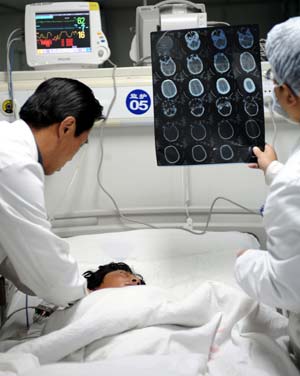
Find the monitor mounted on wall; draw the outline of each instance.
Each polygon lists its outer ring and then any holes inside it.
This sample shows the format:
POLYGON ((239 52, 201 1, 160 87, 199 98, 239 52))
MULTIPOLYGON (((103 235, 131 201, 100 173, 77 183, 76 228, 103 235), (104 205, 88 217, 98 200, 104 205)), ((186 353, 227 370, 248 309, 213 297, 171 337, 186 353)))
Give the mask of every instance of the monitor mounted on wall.
POLYGON ((36 69, 59 69, 79 67, 80 68, 97 67, 109 58, 110 54, 110 50, 105 36, 102 30, 101 23, 99 4, 95 2, 59 2, 55 3, 38 3, 26 5, 25 12, 25 34, 26 56, 28 65, 36 69))

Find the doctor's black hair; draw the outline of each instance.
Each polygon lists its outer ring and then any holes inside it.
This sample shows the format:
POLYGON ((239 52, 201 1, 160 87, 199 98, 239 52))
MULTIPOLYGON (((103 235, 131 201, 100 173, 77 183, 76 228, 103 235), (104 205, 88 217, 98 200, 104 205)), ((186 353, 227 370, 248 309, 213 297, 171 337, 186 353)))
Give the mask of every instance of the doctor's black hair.
POLYGON ((21 108, 19 115, 21 119, 25 121, 29 126, 35 129, 45 128, 55 123, 61 122, 68 116, 74 116, 76 120, 76 129, 75 136, 78 136, 85 131, 91 128, 96 120, 103 119, 102 112, 103 108, 99 102, 95 97, 91 89, 80 81, 67 78, 56 77, 46 80, 40 84, 32 95, 27 100, 21 108))
POLYGON ((113 271, 119 270, 123 270, 132 274, 136 275, 141 281, 141 285, 145 285, 146 284, 142 276, 138 274, 134 273, 134 272, 126 263, 120 262, 114 263, 116 262, 111 262, 111 263, 104 265, 100 265, 96 271, 90 271, 90 270, 83 273, 83 275, 87 280, 87 286, 89 290, 94 290, 98 288, 103 281, 105 276, 109 273, 113 271))

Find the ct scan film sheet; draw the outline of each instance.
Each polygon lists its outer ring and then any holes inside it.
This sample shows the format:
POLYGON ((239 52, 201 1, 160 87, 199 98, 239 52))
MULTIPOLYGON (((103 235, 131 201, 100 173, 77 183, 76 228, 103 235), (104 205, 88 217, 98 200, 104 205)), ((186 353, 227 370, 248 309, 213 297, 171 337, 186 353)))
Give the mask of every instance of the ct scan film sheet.
POLYGON ((263 99, 260 56, 259 33, 257 25, 240 25, 169 31, 151 32, 151 44, 156 154, 158 165, 186 165, 249 162, 256 160, 252 153, 252 146, 264 148, 265 140, 263 99))

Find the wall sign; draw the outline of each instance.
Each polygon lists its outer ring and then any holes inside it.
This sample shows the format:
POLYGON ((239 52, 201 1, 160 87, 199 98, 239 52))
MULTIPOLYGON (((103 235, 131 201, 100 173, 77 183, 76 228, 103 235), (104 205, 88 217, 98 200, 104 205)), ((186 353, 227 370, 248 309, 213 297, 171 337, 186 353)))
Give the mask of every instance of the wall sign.
POLYGON ((151 99, 149 95, 146 91, 139 89, 135 89, 128 94, 126 100, 126 106, 128 110, 132 113, 136 115, 140 115, 143 114, 148 111, 151 105, 151 99))

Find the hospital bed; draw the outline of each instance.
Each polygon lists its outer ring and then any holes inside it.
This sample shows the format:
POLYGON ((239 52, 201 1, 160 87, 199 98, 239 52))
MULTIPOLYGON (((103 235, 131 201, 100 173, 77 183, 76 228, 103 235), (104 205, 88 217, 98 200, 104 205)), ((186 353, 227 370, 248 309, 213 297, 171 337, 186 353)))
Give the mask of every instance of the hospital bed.
MULTIPOLYGON (((208 216, 210 205, 218 195, 230 198, 257 212, 265 201, 266 189, 261 172, 248 169, 245 165, 224 165, 194 168, 158 168, 155 160, 153 134, 153 119, 150 113, 137 119, 129 116, 122 104, 133 84, 151 91, 151 80, 149 67, 119 69, 117 73, 118 99, 103 133, 104 161, 100 174, 98 169, 101 152, 99 143, 100 127, 93 129, 89 138, 89 144, 60 172, 46 179, 46 201, 54 231, 70 243, 71 252, 78 261, 82 272, 114 260, 126 262, 146 279, 147 286, 96 292, 68 310, 55 312, 40 326, 33 322, 32 309, 19 311, 12 316, 1 331, 0 341, 1 351, 9 350, 0 361, 0 371, 22 376, 49 375, 79 376, 88 374, 115 375, 173 375, 195 376, 240 375, 299 375, 288 356, 286 343, 287 319, 272 309, 259 305, 244 295, 235 283, 233 271, 236 254, 239 249, 266 247, 261 217, 223 202, 215 208, 208 232, 202 235, 186 231, 190 229, 201 232, 208 216), (112 203, 97 184, 97 174, 107 190, 116 200, 122 213, 129 219, 154 225, 156 229, 135 229, 146 226, 121 220, 112 203), (193 223, 187 222, 188 216, 193 219, 193 223)), ((80 72, 80 79, 91 86, 106 109, 113 95, 111 70, 103 69, 96 72, 80 72)), ((15 92, 20 106, 41 80, 66 73, 55 72, 28 72, 15 74, 15 92)), ((278 121, 278 137, 282 146, 279 150, 280 160, 285 161, 297 137, 293 127, 278 121)), ((40 305, 40 301, 34 297, 27 300, 24 295, 11 289, 7 317, 23 307, 40 305)), ((266 140, 272 140, 273 130, 270 119, 266 117, 266 140)), ((78 78, 78 72, 72 71, 67 75, 78 78)))
MULTIPOLYGON (((30 376, 41 375, 64 375, 80 376, 93 373, 104 375, 154 375, 183 375, 187 376, 243 374, 252 375, 298 375, 297 371, 288 355, 286 343, 287 319, 273 309, 259 305, 247 297, 236 285, 233 274, 233 267, 237 250, 260 247, 258 239, 253 234, 236 231, 210 231, 200 236, 182 229, 146 229, 109 233, 80 235, 67 238, 72 254, 78 261, 82 272, 112 261, 122 261, 127 263, 138 273, 142 274, 147 286, 132 286, 124 288, 99 290, 65 311, 56 311, 40 325, 32 322, 26 335, 35 339, 26 338, 24 327, 24 310, 15 315, 22 314, 16 321, 6 322, 14 336, 17 332, 13 327, 17 325, 19 333, 19 341, 9 342, 9 331, 1 338, 2 346, 11 347, 4 362, 0 359, 0 370, 10 371, 12 375, 30 376), (19 321, 23 319, 23 330, 19 321)), ((10 312, 20 307, 21 295, 17 292, 19 299, 11 300, 10 312)))

